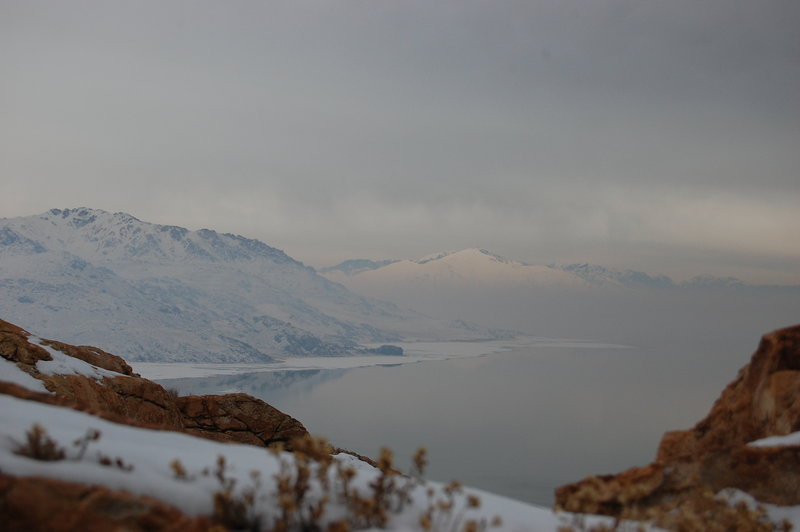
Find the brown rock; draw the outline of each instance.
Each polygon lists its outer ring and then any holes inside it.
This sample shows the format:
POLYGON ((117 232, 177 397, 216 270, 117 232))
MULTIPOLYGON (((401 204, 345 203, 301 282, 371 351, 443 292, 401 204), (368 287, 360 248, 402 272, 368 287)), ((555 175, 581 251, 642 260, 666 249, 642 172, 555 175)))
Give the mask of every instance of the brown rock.
POLYGON ((179 430, 183 428, 183 417, 174 403, 173 399, 163 387, 148 380, 136 377, 126 377, 106 378, 100 381, 81 376, 71 375, 56 375, 43 377, 49 390, 72 403, 77 409, 100 416, 113 421, 134 425, 179 430))
POLYGON ((90 346, 75 346, 52 340, 43 340, 42 343, 75 358, 79 359, 95 366, 129 376, 138 376, 126 362, 122 358, 104 351, 98 348, 90 346))
POLYGON ((28 342, 28 337, 31 335, 19 327, 4 321, 0 319, 0 355, 8 360, 22 364, 29 365, 33 365, 40 360, 52 360, 51 356, 46 350, 39 346, 28 342))
POLYGON ((58 532, 78 531, 87 532, 128 531, 198 532, 211 530, 214 524, 206 517, 189 517, 173 507, 150 497, 140 496, 96 486, 91 486, 38 477, 17 477, 0 474, 0 519, 2 530, 10 532, 35 532, 39 531, 58 532))
POLYGON ((763 502, 785 505, 800 505, 800 446, 769 448, 747 447, 747 443, 770 436, 785 435, 800 430, 800 325, 765 334, 749 364, 740 370, 735 380, 727 386, 707 417, 690 430, 669 432, 663 436, 655 463, 643 468, 634 468, 618 475, 591 478, 556 489, 556 505, 564 510, 618 515, 634 507, 639 509, 676 501, 700 489, 708 488, 714 492, 727 488, 736 488, 747 492, 763 502))
POLYGON ((50 354, 45 349, 29 342, 29 333, 10 323, 0 320, 0 355, 13 362, 30 375, 43 381, 52 394, 34 392, 7 382, 0 382, 0 392, 18 397, 77 409, 115 422, 144 427, 185 432, 217 441, 244 443, 261 446, 279 442, 286 443, 293 438, 309 434, 300 422, 258 399, 244 394, 190 397, 175 397, 158 384, 138 376, 123 359, 95 347, 75 346, 51 340, 41 340, 47 345, 68 355, 102 368, 120 373, 119 377, 98 380, 76 375, 41 375, 35 365, 40 360, 51 360, 50 354))
POLYGON ((300 422, 258 399, 243 393, 225 395, 177 397, 175 401, 184 418, 186 431, 193 434, 204 436, 220 441, 234 441, 259 445, 267 445, 278 442, 286 443, 293 439, 309 434, 300 422))

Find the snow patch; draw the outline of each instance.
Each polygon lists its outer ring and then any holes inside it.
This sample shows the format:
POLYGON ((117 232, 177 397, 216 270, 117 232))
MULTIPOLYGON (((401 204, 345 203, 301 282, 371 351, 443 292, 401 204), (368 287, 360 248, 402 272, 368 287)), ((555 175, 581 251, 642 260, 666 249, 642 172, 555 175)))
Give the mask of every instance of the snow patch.
POLYGON ((782 436, 773 436, 754 441, 747 444, 748 446, 755 447, 773 447, 796 446, 800 446, 800 432, 795 432, 790 434, 782 436))
POLYGON ((31 391, 38 392, 53 393, 46 389, 43 382, 33 377, 21 369, 15 363, 0 357, 0 380, 13 383, 23 387, 31 391))
POLYGON ((750 509, 755 510, 760 507, 766 510, 767 518, 774 523, 779 523, 785 520, 791 524, 793 530, 797 530, 800 526, 800 506, 781 506, 760 502, 750 495, 742 491, 733 488, 729 488, 721 491, 717 494, 717 498, 724 500, 730 505, 734 506, 739 503, 745 503, 750 509))
POLYGON ((125 375, 120 373, 97 367, 84 361, 65 354, 45 344, 39 338, 31 337, 32 341, 46 350, 53 359, 49 361, 41 360, 37 362, 36 366, 39 371, 46 375, 78 375, 100 380, 105 377, 112 378, 125 375))

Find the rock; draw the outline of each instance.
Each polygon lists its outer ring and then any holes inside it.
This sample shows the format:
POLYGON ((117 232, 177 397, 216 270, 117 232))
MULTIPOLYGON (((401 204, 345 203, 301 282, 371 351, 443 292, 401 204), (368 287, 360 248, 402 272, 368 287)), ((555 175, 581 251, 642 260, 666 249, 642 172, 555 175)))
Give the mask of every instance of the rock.
POLYGON ((0 474, 0 513, 3 530, 34 532, 38 531, 59 532, 66 531, 102 532, 114 530, 136 532, 154 531, 171 532, 197 532, 213 530, 215 524, 206 517, 188 517, 175 508, 150 497, 137 496, 124 492, 114 491, 104 488, 38 477, 16 477, 0 474))
POLYGON ((29 366, 34 365, 40 360, 51 360, 51 357, 47 351, 39 346, 28 342, 28 337, 31 335, 19 327, 4 321, 0 319, 0 356, 12 361, 29 366))
POLYGON ((257 398, 244 394, 176 397, 158 384, 138 376, 123 359, 97 348, 86 346, 74 346, 51 340, 41 340, 44 344, 63 353, 102 368, 119 373, 121 376, 99 380, 77 375, 42 375, 35 366, 39 360, 50 360, 51 356, 45 349, 29 341, 30 333, 10 323, 0 320, 0 356, 16 363, 19 368, 43 382, 51 394, 33 392, 14 384, 0 381, 0 392, 18 397, 81 410, 114 422, 149 428, 179 431, 214 440, 265 446, 275 443, 290 444, 291 439, 309 434, 301 423, 257 398))
POLYGON ((175 403, 184 417, 184 431, 219 441, 234 441, 256 445, 267 445, 278 442, 288 443, 295 438, 307 435, 307 431, 301 423, 264 402, 258 399, 242 393, 211 396, 188 396, 175 398, 175 403))
POLYGON ((134 373, 132 369, 122 358, 104 351, 98 348, 89 346, 75 346, 52 340, 43 340, 42 343, 64 353, 98 367, 125 375, 138 377, 139 375, 134 373))
POLYGON ((619 515, 633 508, 641 509, 679 501, 704 488, 716 493, 725 488, 735 488, 747 492, 762 502, 783 505, 800 505, 800 445, 768 448, 746 446, 750 442, 770 436, 786 435, 800 430, 800 325, 765 334, 749 364, 740 370, 735 380, 726 387, 706 418, 689 430, 665 433, 660 444, 655 462, 643 468, 634 468, 617 475, 597 476, 558 488, 556 492, 556 506, 567 511, 619 515))

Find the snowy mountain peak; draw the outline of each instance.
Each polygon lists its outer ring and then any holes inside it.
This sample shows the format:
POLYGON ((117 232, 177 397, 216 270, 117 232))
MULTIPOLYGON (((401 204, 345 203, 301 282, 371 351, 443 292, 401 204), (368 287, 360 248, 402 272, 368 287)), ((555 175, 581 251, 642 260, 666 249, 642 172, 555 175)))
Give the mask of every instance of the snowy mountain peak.
POLYGON ((259 241, 228 233, 220 233, 207 229, 192 231, 182 227, 144 222, 129 214, 120 212, 112 213, 102 210, 82 207, 74 209, 52 209, 40 215, 3 220, 7 233, 0 238, 12 238, 11 232, 19 239, 22 234, 30 241, 26 244, 32 251, 39 248, 66 251, 94 261, 106 263, 154 260, 161 263, 195 261, 220 261, 266 259, 276 263, 290 263, 302 265, 282 252, 259 241))
POLYGON ((502 263, 509 263, 514 262, 481 248, 467 248, 456 251, 444 251, 432 254, 426 256, 411 262, 421 265, 442 260, 447 261, 455 259, 464 260, 472 260, 483 261, 487 259, 502 263))
POLYGON ((425 256, 412 262, 419 264, 426 264, 426 263, 440 260, 456 253, 456 251, 443 251, 436 253, 425 256))
POLYGON ((515 262, 481 248, 469 248, 450 254, 462 258, 470 258, 476 260, 484 260, 489 259, 489 260, 505 264, 511 264, 515 262))

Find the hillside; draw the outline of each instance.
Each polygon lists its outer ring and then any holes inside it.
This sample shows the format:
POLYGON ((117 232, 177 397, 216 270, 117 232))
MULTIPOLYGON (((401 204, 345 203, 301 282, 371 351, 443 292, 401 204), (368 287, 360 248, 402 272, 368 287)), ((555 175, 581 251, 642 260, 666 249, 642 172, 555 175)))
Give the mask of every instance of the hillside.
POLYGON ((492 333, 472 331, 399 308, 393 304, 352 293, 343 286, 322 277, 311 268, 260 241, 204 229, 192 231, 185 228, 147 223, 127 214, 84 208, 76 209, 55 209, 39 215, 0 220, 0 315, 45 333, 71 342, 100 345, 133 360, 231 362, 268 362, 276 356, 341 355, 359 352, 363 342, 389 343, 403 338, 474 339, 492 333))

